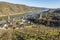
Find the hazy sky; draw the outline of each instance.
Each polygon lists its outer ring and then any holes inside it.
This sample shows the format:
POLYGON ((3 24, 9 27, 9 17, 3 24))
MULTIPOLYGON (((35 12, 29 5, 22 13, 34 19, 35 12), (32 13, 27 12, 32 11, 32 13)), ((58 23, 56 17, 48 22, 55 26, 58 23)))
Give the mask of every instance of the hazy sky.
POLYGON ((54 8, 60 8, 60 0, 0 0, 1 1, 14 3, 23 4, 31 6, 41 7, 54 8))

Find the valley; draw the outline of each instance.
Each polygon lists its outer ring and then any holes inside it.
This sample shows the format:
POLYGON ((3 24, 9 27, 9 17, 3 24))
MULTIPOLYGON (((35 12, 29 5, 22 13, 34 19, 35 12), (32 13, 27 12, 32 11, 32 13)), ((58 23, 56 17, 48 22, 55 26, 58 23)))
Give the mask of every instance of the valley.
POLYGON ((15 4, 6 2, 0 2, 0 40, 60 40, 60 9, 54 9, 46 8, 32 7, 24 5, 19 4, 15 4))

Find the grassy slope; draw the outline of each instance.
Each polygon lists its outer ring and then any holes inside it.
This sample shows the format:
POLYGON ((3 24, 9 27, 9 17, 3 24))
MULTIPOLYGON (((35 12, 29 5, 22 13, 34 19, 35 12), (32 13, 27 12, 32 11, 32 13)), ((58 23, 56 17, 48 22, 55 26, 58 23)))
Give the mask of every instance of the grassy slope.
POLYGON ((37 25, 26 26, 24 29, 15 29, 13 30, 14 29, 0 30, 0 40, 21 40, 21 39, 24 39, 24 40, 31 40, 32 39, 32 40, 36 40, 37 39, 38 40, 39 39, 39 40, 53 40, 54 38, 55 40, 60 40, 60 35, 59 32, 60 32, 60 30, 57 29, 55 28, 49 28, 49 27, 46 27, 42 25, 39 25, 37 26, 37 25), (34 27, 39 27, 39 28, 32 28, 32 26, 34 27), (58 35, 59 35, 59 36, 58 35), (39 37, 39 38, 38 38, 39 37))

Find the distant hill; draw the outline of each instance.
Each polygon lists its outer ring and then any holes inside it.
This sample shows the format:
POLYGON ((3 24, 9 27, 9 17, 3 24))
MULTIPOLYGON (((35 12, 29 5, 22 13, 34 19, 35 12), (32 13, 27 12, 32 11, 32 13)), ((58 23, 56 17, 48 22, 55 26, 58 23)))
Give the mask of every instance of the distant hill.
POLYGON ((34 8, 31 8, 27 6, 23 5, 15 4, 4 2, 0 2, 0 14, 9 14, 7 13, 13 14, 18 13, 22 13, 34 10, 34 8))
POLYGON ((20 14, 26 13, 30 11, 37 10, 39 8, 30 7, 25 5, 17 4, 10 3, 6 2, 0 2, 0 15, 4 16, 2 15, 9 15, 7 14, 11 15, 20 14))
POLYGON ((60 8, 58 9, 59 8, 55 9, 48 9, 50 10, 44 12, 48 13, 56 13, 60 14, 60 8))
POLYGON ((60 7, 59 9, 57 9, 53 12, 56 13, 60 13, 60 7))
POLYGON ((38 10, 42 11, 42 10, 48 13, 48 12, 52 13, 59 12, 60 14, 60 10, 52 9, 40 7, 33 7, 20 4, 16 4, 5 2, 0 2, 0 16, 5 16, 9 14, 10 15, 11 15, 23 14, 27 13, 31 11, 38 10))

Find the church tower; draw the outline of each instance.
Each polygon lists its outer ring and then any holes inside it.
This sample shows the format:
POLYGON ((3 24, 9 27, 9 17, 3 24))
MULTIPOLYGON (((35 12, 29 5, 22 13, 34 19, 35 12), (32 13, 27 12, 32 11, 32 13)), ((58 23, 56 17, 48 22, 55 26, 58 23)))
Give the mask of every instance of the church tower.
POLYGON ((10 22, 10 16, 8 14, 8 22, 10 22))
POLYGON ((42 19, 42 13, 40 13, 40 19, 42 19))

